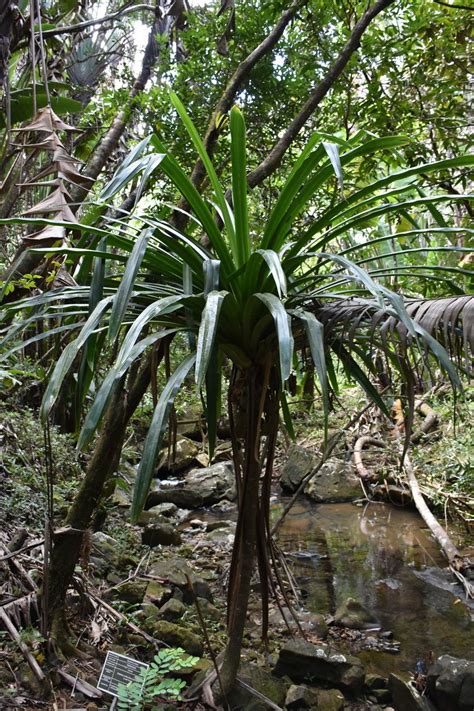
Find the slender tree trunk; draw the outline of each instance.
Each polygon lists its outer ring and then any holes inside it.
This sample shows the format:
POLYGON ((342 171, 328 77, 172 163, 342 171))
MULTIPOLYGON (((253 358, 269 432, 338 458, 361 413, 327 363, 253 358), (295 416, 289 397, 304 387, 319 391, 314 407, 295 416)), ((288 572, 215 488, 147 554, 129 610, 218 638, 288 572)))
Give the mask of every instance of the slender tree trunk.
POLYGON ((262 401, 266 397, 263 373, 261 367, 246 371, 244 382, 245 404, 247 416, 247 430, 245 436, 245 456, 240 506, 232 558, 228 598, 228 638, 221 675, 222 691, 226 696, 234 686, 240 661, 240 655, 247 614, 252 576, 256 567, 257 535, 262 465, 260 454, 261 424, 263 405, 262 401))
POLYGON ((48 599, 48 621, 52 640, 66 653, 70 651, 67 639, 64 610, 66 594, 71 583, 76 565, 80 557, 84 539, 95 510, 102 496, 105 483, 117 468, 119 462, 128 422, 138 406, 150 382, 151 366, 151 352, 134 376, 129 378, 126 388, 123 382, 117 388, 107 409, 102 430, 95 446, 93 454, 89 462, 83 482, 68 513, 66 522, 72 530, 55 536, 49 572, 48 599))

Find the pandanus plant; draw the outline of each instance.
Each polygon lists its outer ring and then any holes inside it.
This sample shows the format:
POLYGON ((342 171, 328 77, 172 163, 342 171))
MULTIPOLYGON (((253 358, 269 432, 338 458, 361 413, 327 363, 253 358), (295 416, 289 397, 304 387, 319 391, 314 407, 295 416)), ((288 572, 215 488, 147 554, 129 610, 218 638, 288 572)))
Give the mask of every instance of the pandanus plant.
MULTIPOLYGON (((454 195, 414 196, 413 177, 473 164, 473 157, 463 157, 405 169, 343 193, 344 170, 377 152, 395 150, 407 140, 397 136, 325 143, 312 138, 293 167, 264 225, 250 226, 246 174, 246 135, 243 114, 235 106, 230 113, 232 187, 226 192, 196 130, 177 96, 171 98, 207 171, 212 197, 206 201, 156 136, 143 141, 117 173, 102 197, 108 199, 142 169, 144 181, 160 170, 180 192, 187 205, 189 228, 186 233, 167 221, 136 214, 132 225, 144 227, 136 237, 129 237, 122 222, 116 232, 91 226, 82 228, 92 242, 79 251, 83 260, 75 277, 85 275, 86 260, 97 260, 89 294, 90 310, 86 320, 77 318, 77 301, 84 288, 76 287, 32 298, 29 304, 43 320, 52 308, 81 331, 64 349, 51 375, 42 403, 41 416, 48 419, 65 379, 84 350, 90 366, 96 356, 89 345, 115 344, 114 361, 88 407, 79 438, 79 447, 88 448, 117 389, 145 352, 184 333, 189 337, 189 352, 169 377, 156 404, 144 446, 133 497, 132 516, 136 521, 145 504, 169 415, 179 389, 193 370, 196 386, 204 392, 210 459, 214 453, 222 383, 227 381, 227 399, 238 500, 238 516, 228 590, 228 640, 220 679, 225 693, 232 687, 237 673, 253 575, 258 571, 261 585, 264 636, 268 625, 267 600, 281 580, 270 535, 269 508, 272 471, 281 411, 288 428, 291 424, 284 388, 293 369, 295 348, 309 351, 318 377, 326 429, 331 389, 337 388, 335 369, 337 361, 385 413, 386 405, 370 374, 377 373, 376 352, 384 355, 386 369, 398 371, 404 383, 408 404, 413 403, 415 390, 435 360, 457 389, 461 383, 448 353, 474 351, 472 320, 474 297, 459 296, 433 301, 405 300, 357 263, 367 258, 367 246, 392 245, 397 237, 416 240, 423 234, 427 253, 432 232, 463 232, 462 228, 443 226, 421 227, 414 223, 401 233, 374 231, 387 216, 407 215, 415 207, 428 208, 431 215, 439 214, 436 204, 461 199, 454 195), (107 259, 124 259, 123 252, 130 251, 118 288, 113 275, 107 280, 99 267, 107 259), (316 195, 327 195, 335 174, 341 191, 337 199, 314 202, 316 195), (223 378, 223 367, 231 364, 230 376, 223 378), (107 252, 107 244, 122 251, 107 252)), ((398 260, 385 262, 382 275, 405 273, 406 264, 398 252, 398 260)), ((85 398, 91 378, 79 379, 85 398)), ((444 268, 443 275, 462 273, 456 266, 444 268)), ((433 267, 423 277, 437 278, 433 267)))

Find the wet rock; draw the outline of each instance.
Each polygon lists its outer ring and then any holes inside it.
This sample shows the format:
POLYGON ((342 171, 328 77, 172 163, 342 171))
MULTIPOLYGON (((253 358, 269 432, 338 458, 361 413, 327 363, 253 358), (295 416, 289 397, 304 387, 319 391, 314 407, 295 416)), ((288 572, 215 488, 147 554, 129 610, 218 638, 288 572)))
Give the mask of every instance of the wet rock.
POLYGON ((344 708, 345 699, 341 691, 334 689, 316 689, 301 685, 296 686, 291 686, 288 691, 285 703, 285 708, 292 711, 302 711, 316 709, 321 709, 321 711, 339 711, 344 708))
POLYGON ((305 492, 310 498, 319 503, 325 503, 349 501, 360 498, 362 491, 358 477, 357 477, 351 464, 337 459, 328 459, 328 460, 305 488, 305 492))
POLYGON ((364 680, 364 670, 359 660, 353 657, 336 653, 327 644, 313 645, 302 640, 291 640, 280 650, 279 657, 275 669, 275 675, 280 676, 288 675, 294 682, 322 681, 333 685, 343 690, 357 691, 362 687, 364 680))
POLYGON ((140 604, 144 599, 147 587, 147 582, 139 580, 130 580, 111 589, 108 592, 105 596, 106 599, 120 600, 132 604, 140 604))
POLYGON ((387 689, 381 688, 376 688, 371 690, 371 695, 377 702, 384 703, 390 702, 392 698, 391 692, 387 689))
POLYGON ((443 708, 444 711, 466 711, 474 709, 474 661, 465 660, 448 655, 443 655, 429 668, 427 676, 427 692, 439 708, 443 708))
POLYGON ((316 707, 317 697, 315 690, 303 685, 294 685, 289 688, 285 701, 285 709, 292 711, 302 711, 316 707))
POLYGON ((204 598, 199 598, 199 605, 200 611, 204 618, 213 620, 218 622, 223 620, 225 613, 217 608, 208 600, 204 598))
POLYGON ((194 469, 187 473, 183 479, 177 479, 161 481, 157 489, 149 493, 145 508, 148 509, 160 503, 172 503, 181 508, 194 509, 215 504, 223 499, 234 500, 236 495, 234 469, 232 464, 227 463, 219 463, 204 469, 194 469))
POLYGON ((99 557, 112 564, 116 561, 118 556, 117 554, 118 542, 110 536, 100 531, 98 531, 92 535, 92 551, 99 557))
POLYGON ((297 445, 291 445, 287 454, 287 459, 281 470, 280 481, 281 487, 286 491, 293 493, 301 483, 304 478, 314 467, 317 463, 318 459, 314 453, 304 447, 297 445))
MULTIPOLYGON (((282 679, 277 678, 268 671, 253 664, 243 662, 239 670, 238 678, 243 682, 268 698, 278 706, 283 707, 289 685, 287 681, 282 679)), ((263 701, 258 699, 244 688, 237 685, 231 693, 229 700, 232 709, 241 709, 247 711, 268 711, 268 705, 263 701)))
POLYGON ((319 503, 328 502, 341 502, 350 501, 360 498, 362 492, 359 480, 355 473, 351 464, 333 458, 328 460, 310 482, 305 489, 305 493, 312 499, 319 503))
POLYGON ((174 621, 179 619, 183 616, 187 609, 185 605, 176 598, 171 598, 159 609, 158 613, 161 618, 168 621, 174 621))
POLYGON ((388 680, 382 676, 375 674, 370 673, 366 674, 364 683, 366 688, 370 690, 375 689, 386 689, 388 686, 388 680))
POLYGON ((206 535, 206 539, 215 543, 219 545, 230 546, 234 543, 235 531, 236 526, 234 523, 233 526, 220 527, 215 529, 206 535))
POLYGON ((237 504, 230 502, 232 501, 223 500, 211 506, 211 511, 218 513, 222 513, 226 514, 238 511, 237 510, 237 504))
POLYGON ((150 574, 166 581, 166 584, 180 589, 183 594, 183 599, 185 603, 192 603, 195 595, 200 598, 204 598, 212 602, 212 593, 209 584, 197 575, 184 559, 178 558, 173 558, 168 560, 159 560, 151 564, 150 569, 150 574), (188 577, 193 585, 193 591, 189 589, 188 577))
POLYGON ((209 533, 217 529, 226 528, 232 528, 234 532, 237 524, 233 521, 225 520, 221 520, 217 521, 212 521, 207 523, 207 532, 209 533))
POLYGON ((349 597, 345 602, 340 605, 336 611, 334 618, 335 624, 352 629, 360 630, 378 627, 378 623, 373 619, 368 611, 364 608, 362 604, 353 598, 349 597))
POLYGON ((151 513, 167 518, 171 518, 178 514, 179 509, 174 503, 169 502, 167 503, 162 503, 155 506, 149 509, 147 513, 151 513))
POLYGON ((155 547, 159 545, 163 545, 167 546, 172 545, 181 545, 181 536, 178 530, 170 522, 163 523, 159 522, 145 527, 142 533, 142 543, 151 547, 155 547))
POLYGON ((170 621, 160 620, 153 624, 153 635, 158 639, 173 647, 182 647, 190 655, 201 657, 203 653, 203 646, 199 637, 193 632, 170 621))
POLYGON ((195 442, 190 439, 182 437, 177 439, 175 449, 170 451, 166 448, 161 451, 157 471, 158 478, 165 478, 171 475, 175 475, 183 471, 196 464, 200 452, 200 448, 195 442))
POLYGON ((436 708, 429 699, 421 695, 412 683, 406 681, 396 674, 390 674, 388 684, 392 697, 392 702, 396 711, 436 711, 436 708))
MULTIPOLYGON (((323 616, 319 614, 305 611, 294 611, 302 629, 306 632, 310 632, 316 635, 323 641, 327 638, 329 629, 323 616)), ((296 633, 297 625, 295 620, 286 606, 283 606, 281 612, 279 608, 272 608, 269 612, 269 624, 271 628, 275 628, 281 631, 289 628, 296 633), (284 619, 282 615, 283 611, 284 619)))

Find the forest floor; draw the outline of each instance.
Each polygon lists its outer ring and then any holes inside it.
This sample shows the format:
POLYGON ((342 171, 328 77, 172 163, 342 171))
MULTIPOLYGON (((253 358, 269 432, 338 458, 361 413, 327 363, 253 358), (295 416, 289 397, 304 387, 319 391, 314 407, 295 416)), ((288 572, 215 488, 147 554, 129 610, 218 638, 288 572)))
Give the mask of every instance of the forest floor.
MULTIPOLYGON (((216 506, 210 519, 198 511, 187 512, 186 517, 175 516, 171 524, 179 533, 178 545, 150 547, 142 543, 143 526, 150 522, 145 515, 141 527, 130 524, 127 508, 118 504, 126 491, 123 483, 138 457, 141 428, 146 413, 142 412, 132 428, 121 466, 124 477, 118 479, 116 491, 104 504, 105 519, 89 538, 68 604, 70 626, 81 652, 80 659, 64 660, 52 674, 54 692, 48 701, 43 701, 37 679, 6 630, 0 629, 0 707, 29 709, 102 708, 91 689, 97 682, 106 651, 113 650, 150 663, 156 651, 152 641, 161 639, 200 658, 191 673, 183 669, 179 675, 186 680, 212 665, 211 654, 218 654, 225 644, 225 597, 236 506, 224 503, 216 506), (187 598, 185 573, 191 574, 200 602, 197 607, 187 598), (157 616, 158 606, 166 606, 166 613, 157 616)), ((469 389, 465 401, 457 405, 454 419, 452 398, 443 389, 433 394, 428 401, 438 417, 438 426, 421 438, 412 450, 412 459, 422 491, 441 522, 453 525, 467 552, 474 522, 474 463, 471 423, 474 417, 474 389, 469 389)), ((42 540, 46 506, 43 431, 34 413, 13 403, 0 405, 0 558, 8 554, 12 542, 25 546, 42 540)), ((9 613, 25 647, 41 668, 48 670, 35 600, 41 581, 41 548, 37 546, 7 560, 0 560, 0 606, 9 613)), ((59 526, 81 479, 85 459, 76 457, 73 438, 51 429, 56 479, 54 490, 55 515, 59 526)), ((276 604, 270 604, 270 633, 267 647, 260 642, 258 588, 256 584, 244 646, 244 659, 264 669, 276 662, 279 648, 289 640, 289 632, 281 622, 276 604)), ((324 638, 348 652, 356 652, 368 632, 328 626, 314 615, 305 629, 307 641, 317 644, 324 638)), ((317 412, 304 412, 297 400, 292 404, 298 443, 317 451, 321 445, 321 418, 317 412)), ((359 436, 386 437, 386 427, 372 409, 349 431, 339 451, 350 451, 359 436)), ((379 482, 390 480, 405 486, 389 448, 364 457, 366 468, 376 467, 379 482)), ((334 433, 365 404, 355 390, 346 387, 330 424, 334 433)), ((375 696, 366 689, 361 698, 331 699, 329 708, 357 709, 390 707, 390 694, 375 696)), ((259 685, 275 700, 282 692, 257 679, 245 668, 242 675, 253 688, 259 685)), ((289 442, 282 438, 275 473, 275 492, 279 492, 278 475, 289 442)), ((189 702, 173 702, 171 708, 210 708, 189 702)), ((251 708, 260 708, 255 698, 251 708)), ((386 638, 380 644, 391 644, 386 638)))

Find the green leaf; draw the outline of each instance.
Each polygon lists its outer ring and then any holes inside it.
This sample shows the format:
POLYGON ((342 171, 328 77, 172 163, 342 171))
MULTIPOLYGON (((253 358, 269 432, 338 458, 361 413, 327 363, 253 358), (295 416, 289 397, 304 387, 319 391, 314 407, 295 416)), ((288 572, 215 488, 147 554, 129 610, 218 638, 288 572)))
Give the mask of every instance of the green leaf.
MULTIPOLYGON (((231 273, 234 269, 234 265, 226 244, 209 209, 199 193, 175 160, 168 153, 165 158, 161 163, 161 168, 181 193, 188 203, 198 219, 207 235, 217 255, 221 260, 224 269, 227 273, 231 273)), ((152 141, 153 145, 159 149, 165 150, 163 146, 157 137, 153 136, 152 141)))
POLYGON ((117 338, 135 283, 136 278, 147 247, 150 231, 147 230, 139 236, 134 246, 131 254, 128 260, 124 274, 117 292, 114 298, 112 309, 109 322, 109 340, 113 341, 117 338))
POLYGON ((175 93, 170 92, 171 101, 178 113, 192 141, 205 168, 215 195, 216 202, 222 215, 223 220, 229 240, 236 265, 238 262, 239 248, 237 244, 234 225, 230 209, 215 170, 197 130, 187 113, 183 105, 175 93))
POLYGON ((238 269, 245 264, 250 256, 251 246, 249 234, 247 196, 246 153, 246 134, 245 123, 242 113, 235 105, 231 110, 230 115, 231 145, 232 171, 232 191, 237 251, 236 258, 236 265, 238 269))
POLYGON ((101 300, 87 320, 77 338, 66 346, 59 359, 50 378, 41 404, 40 415, 42 422, 45 423, 58 396, 64 379, 70 370, 78 353, 90 336, 95 330, 103 314, 110 304, 113 297, 109 296, 101 300))
POLYGON ((281 298, 287 294, 287 286, 285 273, 284 273, 279 256, 275 251, 267 249, 258 249, 253 253, 260 255, 266 263, 273 278, 279 297, 281 298))
POLYGON ((219 324, 219 316, 223 301, 229 292, 226 291, 213 291, 208 294, 202 314, 198 337, 196 353, 196 360, 195 379, 198 387, 201 387, 204 381, 219 324))
MULTIPOLYGON (((34 109, 32 92, 29 96, 18 96, 11 101, 11 118, 12 124, 21 123, 30 119, 34 116, 34 109)), ((55 113, 59 115, 72 114, 81 112, 83 109, 81 102, 71 98, 63 96, 51 96, 51 106, 55 113)), ((37 93, 37 108, 45 108, 48 104, 48 100, 45 93, 37 93)), ((5 114, 0 115, 0 129, 6 126, 5 114)))
POLYGON ((217 436, 217 425, 221 409, 222 359, 219 354, 218 348, 215 345, 212 349, 206 374, 206 415, 208 444, 209 462, 211 462, 214 454, 217 436))
POLYGON ((290 438, 294 441, 296 440, 296 435, 294 430, 293 423, 287 400, 286 394, 283 389, 280 394, 280 399, 281 411, 283 416, 283 420, 287 431, 290 438))
POLYGON ((340 159, 339 146, 336 144, 327 142, 323 142, 322 144, 327 154, 334 169, 341 191, 341 193, 344 189, 344 184, 343 173, 340 159))
POLYGON ((329 409, 329 386, 327 372, 325 353, 324 326, 320 323, 312 313, 298 309, 294 313, 304 324, 309 344, 312 357, 320 383, 323 403, 325 440, 327 436, 329 409))
POLYGON ((367 377, 359 365, 345 348, 340 340, 336 340, 333 346, 333 351, 343 364, 345 369, 349 376, 359 384, 369 397, 380 409, 389 418, 389 412, 382 398, 374 386, 367 377))
POLYGON ((291 330, 291 320, 283 304, 279 298, 272 294, 266 293, 258 293, 254 296, 261 301, 267 307, 273 318, 275 325, 277 336, 277 346, 279 351, 280 373, 282 384, 289 377, 292 367, 293 345, 293 338, 291 330))
POLYGON ((145 441, 144 448, 135 483, 131 512, 132 521, 136 522, 143 509, 154 472, 157 458, 164 432, 166 428, 170 412, 176 396, 187 375, 195 363, 196 355, 192 353, 180 364, 171 376, 164 388, 156 406, 148 433, 145 441))
POLYGON ((169 335, 176 333, 178 329, 166 329, 157 332, 146 337, 134 345, 127 357, 115 365, 110 369, 102 383, 86 416, 79 438, 77 446, 78 450, 84 450, 90 443, 99 425, 105 409, 111 397, 114 388, 136 359, 150 346, 169 335))

